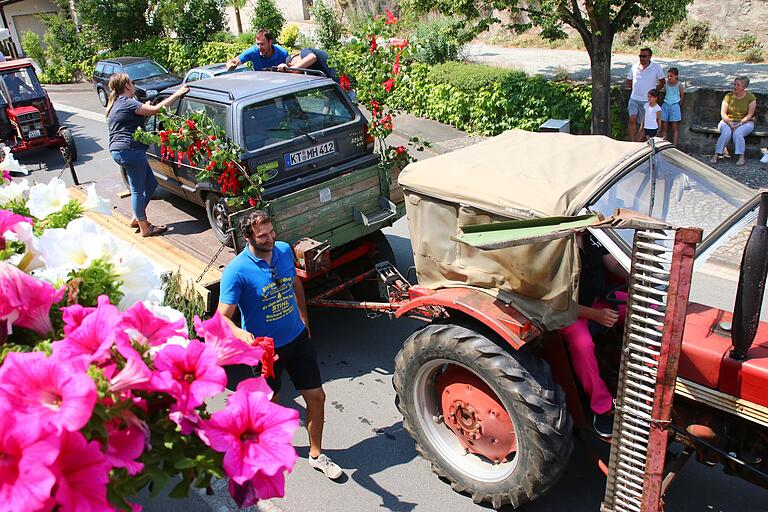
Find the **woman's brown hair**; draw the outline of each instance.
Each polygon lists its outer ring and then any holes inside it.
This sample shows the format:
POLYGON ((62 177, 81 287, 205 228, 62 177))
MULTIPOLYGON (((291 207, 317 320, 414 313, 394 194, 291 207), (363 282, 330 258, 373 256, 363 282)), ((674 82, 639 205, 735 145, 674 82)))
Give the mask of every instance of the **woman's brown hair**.
POLYGON ((108 85, 110 90, 108 103, 106 107, 105 115, 108 116, 118 96, 123 93, 125 89, 131 82, 130 77, 125 73, 118 73, 111 75, 108 85))

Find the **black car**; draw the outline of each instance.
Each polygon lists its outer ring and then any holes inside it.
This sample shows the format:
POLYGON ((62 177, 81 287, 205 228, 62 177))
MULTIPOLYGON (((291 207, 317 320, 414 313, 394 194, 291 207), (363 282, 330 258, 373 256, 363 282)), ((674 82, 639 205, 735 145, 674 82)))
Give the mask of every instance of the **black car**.
MULTIPOLYGON (((223 127, 230 138, 244 148, 243 163, 254 173, 258 167, 268 171, 269 179, 265 184, 264 198, 268 200, 303 189, 353 171, 378 166, 378 156, 373 153, 373 138, 367 134, 367 120, 339 86, 330 79, 307 75, 261 71, 244 71, 186 83, 190 91, 172 106, 172 110, 182 116, 194 111, 204 111, 218 124, 223 127)), ((152 145, 147 152, 151 166, 161 186, 206 208, 208 218, 218 238, 223 241, 228 239, 225 230, 227 209, 217 182, 197 182, 196 175, 201 169, 160 158, 159 147, 152 145)), ((159 129, 154 116, 147 118, 145 129, 149 131, 159 129)), ((159 102, 174 91, 170 89, 158 95, 159 102)))
POLYGON ((136 87, 136 98, 142 102, 153 99, 161 90, 180 84, 183 80, 178 75, 171 73, 158 63, 148 58, 128 56, 102 60, 96 64, 93 76, 93 81, 100 101, 103 106, 107 105, 109 93, 108 83, 111 76, 116 73, 127 73, 136 87))

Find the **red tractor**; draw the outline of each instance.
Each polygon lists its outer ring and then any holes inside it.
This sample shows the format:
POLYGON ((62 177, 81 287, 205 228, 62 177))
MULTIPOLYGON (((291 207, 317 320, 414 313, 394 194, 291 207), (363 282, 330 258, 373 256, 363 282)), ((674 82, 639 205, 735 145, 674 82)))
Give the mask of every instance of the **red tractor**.
POLYGON ((516 507, 540 497, 560 478, 568 462, 576 429, 590 430, 584 395, 577 382, 558 330, 575 321, 580 263, 574 233, 587 228, 629 273, 626 326, 593 336, 602 376, 613 393, 615 408, 611 457, 604 470, 608 478, 602 511, 650 512, 660 510, 665 489, 689 456, 768 489, 768 326, 758 321, 768 263, 768 193, 758 194, 660 140, 643 143, 618 142, 605 137, 511 131, 471 147, 409 165, 398 178, 405 194, 411 240, 419 286, 410 286, 399 277, 388 280, 389 309, 396 316, 411 315, 429 322, 406 340, 396 359, 394 380, 399 410, 420 454, 431 462, 433 471, 450 482, 453 489, 496 508, 509 503, 516 507), (692 275, 706 267, 705 261, 756 221, 742 264, 734 314, 688 301, 692 275), (669 442, 680 442, 684 448, 674 459, 666 450, 669 442), (642 214, 620 216, 602 221, 618 209, 642 214))
MULTIPOLYGON (((66 164, 73 170, 72 163, 78 158, 74 139, 69 129, 60 124, 55 110, 45 90, 41 87, 31 59, 15 59, 0 63, 0 140, 15 153, 21 153, 35 148, 52 147, 59 148, 66 164)), ((72 172, 73 177, 77 185, 76 175, 72 172)))

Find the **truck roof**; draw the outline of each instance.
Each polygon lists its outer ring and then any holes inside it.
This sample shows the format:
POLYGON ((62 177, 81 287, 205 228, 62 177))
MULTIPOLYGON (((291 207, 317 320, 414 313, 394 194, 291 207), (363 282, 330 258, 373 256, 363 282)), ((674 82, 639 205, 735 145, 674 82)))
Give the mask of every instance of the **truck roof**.
MULTIPOLYGON (((205 95, 210 92, 227 95, 230 100, 235 101, 258 94, 290 88, 303 84, 324 85, 331 85, 335 83, 329 78, 293 73, 287 73, 268 71, 248 71, 222 75, 185 84, 190 88, 191 93, 198 91, 205 95)), ((178 86, 165 90, 172 93, 179 88, 178 86)))

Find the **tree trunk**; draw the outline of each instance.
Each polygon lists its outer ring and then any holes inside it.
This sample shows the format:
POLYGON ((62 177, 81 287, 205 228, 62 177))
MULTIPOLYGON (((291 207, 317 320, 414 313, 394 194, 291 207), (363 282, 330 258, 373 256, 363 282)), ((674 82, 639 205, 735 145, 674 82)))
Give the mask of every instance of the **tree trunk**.
POLYGON ((592 84, 592 134, 611 136, 611 50, 613 37, 605 36, 593 37, 592 51, 590 52, 592 84))
POLYGON ((235 7, 234 6, 234 10, 236 22, 237 27, 238 35, 242 35, 243 31, 242 29, 242 25, 239 8, 235 7))

